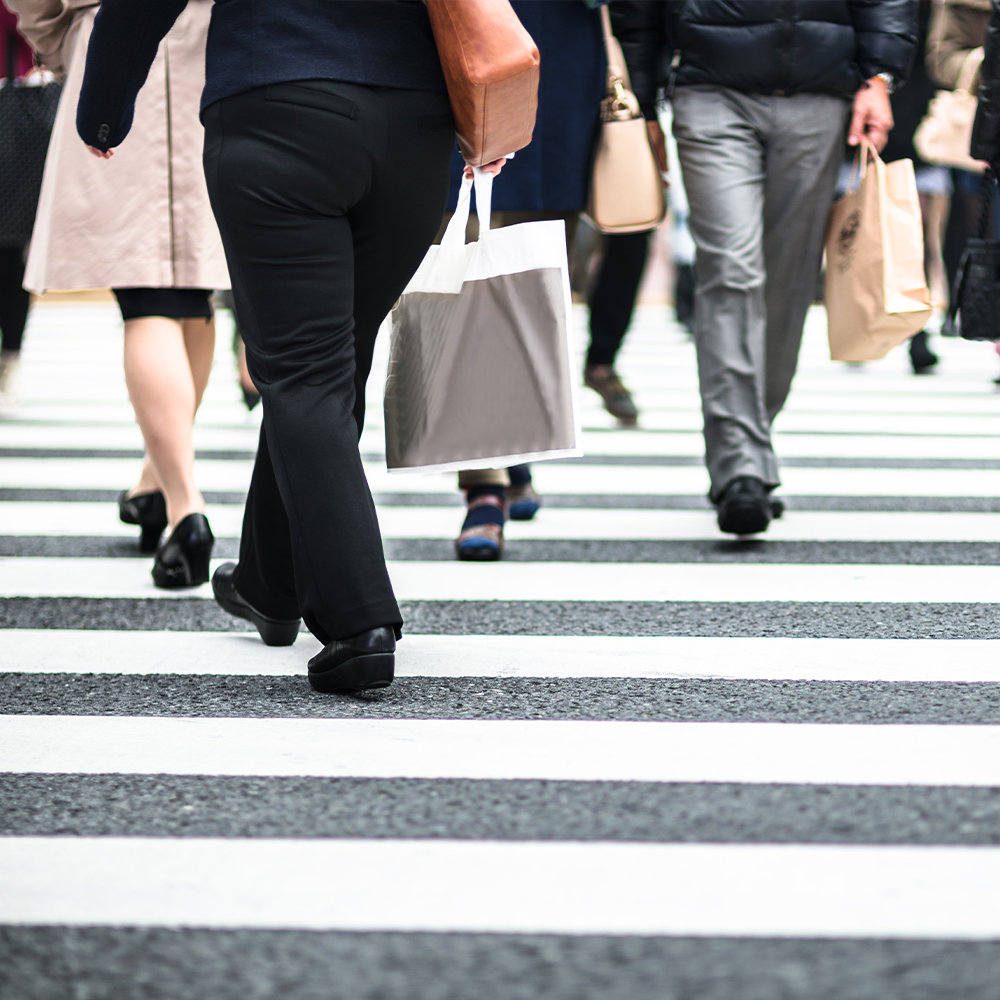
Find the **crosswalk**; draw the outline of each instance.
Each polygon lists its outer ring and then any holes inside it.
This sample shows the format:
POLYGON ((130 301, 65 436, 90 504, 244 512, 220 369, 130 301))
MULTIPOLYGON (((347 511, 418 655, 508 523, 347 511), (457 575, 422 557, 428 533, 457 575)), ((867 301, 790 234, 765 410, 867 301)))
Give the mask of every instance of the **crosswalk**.
MULTIPOLYGON (((877 365, 852 368, 826 360, 822 309, 811 313, 796 387, 775 431, 788 513, 754 542, 721 538, 707 502, 693 348, 662 307, 641 306, 619 367, 643 411, 639 430, 619 430, 589 392, 584 400, 585 459, 534 467, 545 505, 534 522, 509 524, 503 563, 458 564, 450 547, 462 514, 452 475, 388 475, 382 461, 381 377, 387 344, 380 343, 361 446, 406 627, 392 688, 359 697, 317 696, 303 673, 319 643, 305 631, 291 648, 268 648, 212 602, 210 588, 160 592, 112 502, 136 477, 143 449, 121 377, 121 325, 111 304, 47 303, 34 308, 25 345, 21 406, 0 422, 0 997, 24 997, 541 998, 561 1000, 806 1000, 1000 997, 1000 403, 992 345, 943 342, 941 372, 915 379, 901 350, 877 365)), ((215 369, 196 428, 197 472, 222 560, 234 558, 260 420, 240 402, 223 313, 215 369)))

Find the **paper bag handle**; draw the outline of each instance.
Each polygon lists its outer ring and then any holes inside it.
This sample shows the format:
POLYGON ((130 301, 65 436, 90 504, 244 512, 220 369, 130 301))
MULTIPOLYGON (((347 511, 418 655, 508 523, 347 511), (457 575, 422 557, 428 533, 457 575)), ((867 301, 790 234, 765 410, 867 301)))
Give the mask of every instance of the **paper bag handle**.
POLYGON ((856 189, 857 184, 867 176, 868 152, 876 160, 880 159, 878 152, 870 141, 863 135, 848 178, 847 191, 850 192, 856 189))
POLYGON ((471 194, 474 186, 476 194, 476 209, 479 222, 480 235, 490 230, 490 226, 493 174, 478 167, 473 167, 474 178, 463 177, 455 212, 446 229, 441 241, 441 246, 463 246, 471 207, 471 194))

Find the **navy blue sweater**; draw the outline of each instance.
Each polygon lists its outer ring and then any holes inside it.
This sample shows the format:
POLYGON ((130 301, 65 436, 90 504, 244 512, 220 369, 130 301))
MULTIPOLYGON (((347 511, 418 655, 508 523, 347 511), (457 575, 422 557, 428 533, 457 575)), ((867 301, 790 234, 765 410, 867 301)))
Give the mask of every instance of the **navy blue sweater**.
MULTIPOLYGON (((322 78, 379 86, 447 92, 426 9, 421 0, 215 0, 206 55, 206 81, 201 108, 219 99, 271 83, 322 78)), ((103 151, 121 143, 131 126, 136 95, 145 81, 160 42, 185 6, 188 0, 103 0, 91 36, 77 117, 77 130, 85 142, 103 151)))

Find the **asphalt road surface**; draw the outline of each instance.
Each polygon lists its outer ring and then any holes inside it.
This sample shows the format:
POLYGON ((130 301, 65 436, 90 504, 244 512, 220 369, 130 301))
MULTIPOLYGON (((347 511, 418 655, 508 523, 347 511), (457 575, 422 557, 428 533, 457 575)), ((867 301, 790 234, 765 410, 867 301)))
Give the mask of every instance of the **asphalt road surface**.
MULTIPOLYGON (((361 444, 406 625, 391 689, 354 698, 311 692, 303 668, 319 644, 305 631, 291 649, 270 649, 212 602, 208 586, 177 594, 155 590, 131 527, 118 524, 114 496, 136 480, 142 449, 121 376, 121 329, 113 306, 52 304, 35 308, 26 340, 22 404, 0 421, 0 989, 3 1000, 265 1000, 999 1000, 1000 974, 1000 403, 992 345, 944 342, 939 373, 914 378, 901 349, 882 362, 854 369, 826 360, 822 311, 811 314, 798 381, 776 431, 788 513, 757 541, 721 538, 707 503, 693 347, 660 307, 641 308, 619 367, 643 411, 640 430, 620 430, 583 389, 584 460, 534 467, 545 505, 533 523, 511 524, 502 564, 459 565, 450 548, 462 515, 452 476, 388 476, 381 454, 384 341, 370 386, 369 422, 361 444)), ((223 315, 215 371, 197 424, 198 480, 206 495, 220 559, 235 557, 259 423, 239 398, 223 315)))

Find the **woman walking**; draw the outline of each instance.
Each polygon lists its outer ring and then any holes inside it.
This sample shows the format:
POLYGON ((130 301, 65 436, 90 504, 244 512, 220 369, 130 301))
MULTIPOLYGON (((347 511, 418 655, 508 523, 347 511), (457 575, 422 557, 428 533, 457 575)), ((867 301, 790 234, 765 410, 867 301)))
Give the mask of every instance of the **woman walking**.
MULTIPOLYGON (((444 212, 455 127, 426 8, 423 3, 286 0, 275 4, 221 3, 214 7, 201 112, 206 131, 204 169, 227 256, 251 377, 262 397, 264 424, 246 508, 239 562, 219 567, 212 584, 223 608, 254 623, 267 644, 294 643, 301 617, 325 648, 309 662, 309 681, 320 691, 354 690, 385 686, 393 679, 395 643, 403 623, 386 570, 379 528, 357 445, 364 418, 364 391, 378 327, 426 253, 444 212)), ((129 130, 131 102, 162 39, 186 0, 105 0, 93 36, 77 127, 85 142, 103 152, 123 142, 129 130)))
POLYGON ((198 120, 198 104, 204 81, 204 56, 212 4, 207 0, 191 0, 153 56, 148 76, 135 102, 132 143, 106 164, 89 154, 76 134, 76 117, 90 38, 99 5, 78 0, 11 0, 24 32, 47 67, 66 81, 53 132, 24 284, 34 291, 112 287, 124 321, 124 368, 127 387, 147 451, 139 481, 121 495, 119 509, 122 521, 140 526, 142 551, 155 551, 153 580, 165 589, 207 583, 213 538, 194 478, 193 422, 207 383, 214 355, 215 329, 209 297, 212 289, 229 287, 228 274, 199 159, 204 132, 198 120), (169 527, 170 537, 160 546, 161 534, 169 527))

